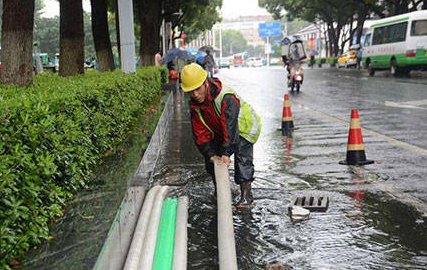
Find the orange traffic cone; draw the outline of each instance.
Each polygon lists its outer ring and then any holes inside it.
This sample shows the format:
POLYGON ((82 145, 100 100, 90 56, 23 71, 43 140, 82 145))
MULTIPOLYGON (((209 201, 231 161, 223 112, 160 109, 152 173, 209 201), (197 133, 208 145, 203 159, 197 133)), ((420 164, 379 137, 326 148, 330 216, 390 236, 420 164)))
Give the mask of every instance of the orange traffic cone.
POLYGON ((355 109, 351 111, 351 119, 348 139, 347 150, 346 160, 338 162, 342 165, 365 165, 375 163, 371 160, 366 160, 364 146, 361 129, 360 124, 360 120, 358 115, 358 111, 355 109))
POLYGON ((292 135, 293 127, 294 129, 293 119, 290 106, 290 102, 288 94, 285 94, 284 99, 283 107, 282 120, 282 135, 291 137, 292 135))

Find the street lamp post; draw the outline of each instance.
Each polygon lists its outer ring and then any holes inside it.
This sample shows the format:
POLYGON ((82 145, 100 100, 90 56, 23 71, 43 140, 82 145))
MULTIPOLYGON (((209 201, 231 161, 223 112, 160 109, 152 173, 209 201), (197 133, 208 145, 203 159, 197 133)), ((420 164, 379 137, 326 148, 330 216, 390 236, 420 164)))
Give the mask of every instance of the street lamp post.
POLYGON ((220 58, 222 58, 222 23, 220 25, 219 34, 219 38, 220 54, 220 58))

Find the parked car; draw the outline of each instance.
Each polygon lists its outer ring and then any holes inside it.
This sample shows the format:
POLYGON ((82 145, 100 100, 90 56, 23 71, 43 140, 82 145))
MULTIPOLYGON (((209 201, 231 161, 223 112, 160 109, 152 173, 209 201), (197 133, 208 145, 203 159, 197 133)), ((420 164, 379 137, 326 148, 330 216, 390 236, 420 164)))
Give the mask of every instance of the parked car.
POLYGON ((246 65, 249 67, 259 67, 263 66, 263 62, 261 58, 257 57, 252 57, 247 60, 246 65))
POLYGON ((345 67, 347 68, 351 66, 356 66, 357 63, 356 50, 349 50, 338 58, 337 65, 339 67, 345 67))
POLYGON ((218 67, 221 68, 230 68, 230 61, 226 58, 220 58, 218 61, 218 67))

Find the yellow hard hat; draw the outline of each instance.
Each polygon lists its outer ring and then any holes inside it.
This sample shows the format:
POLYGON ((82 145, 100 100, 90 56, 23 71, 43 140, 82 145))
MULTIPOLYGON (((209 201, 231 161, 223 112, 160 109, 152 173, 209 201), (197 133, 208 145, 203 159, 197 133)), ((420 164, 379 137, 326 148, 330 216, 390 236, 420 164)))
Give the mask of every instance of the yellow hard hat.
POLYGON ((187 65, 182 69, 181 74, 182 88, 184 92, 189 92, 194 90, 200 87, 204 82, 207 77, 207 73, 200 65, 193 63, 187 65))

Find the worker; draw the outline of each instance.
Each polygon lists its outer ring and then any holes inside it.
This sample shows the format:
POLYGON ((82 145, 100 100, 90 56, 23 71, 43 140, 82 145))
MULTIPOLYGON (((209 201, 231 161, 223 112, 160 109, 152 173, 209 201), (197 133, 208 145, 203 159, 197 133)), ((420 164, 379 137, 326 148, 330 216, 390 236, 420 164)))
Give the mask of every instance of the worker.
POLYGON ((238 208, 249 208, 253 206, 253 198, 251 188, 251 184, 254 179, 253 150, 253 145, 257 140, 261 131, 261 126, 260 119, 250 105, 242 100, 233 90, 223 89, 221 81, 217 78, 208 78, 207 73, 200 65, 193 63, 184 67, 181 73, 182 88, 190 97, 190 107, 193 136, 196 145, 205 159, 205 163, 206 171, 212 176, 216 193, 216 185, 214 171, 214 160, 218 160, 220 165, 225 163, 228 167, 231 163, 230 156, 234 155, 234 159, 235 175, 234 179, 236 184, 240 185, 241 195, 235 206, 238 208))

